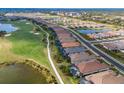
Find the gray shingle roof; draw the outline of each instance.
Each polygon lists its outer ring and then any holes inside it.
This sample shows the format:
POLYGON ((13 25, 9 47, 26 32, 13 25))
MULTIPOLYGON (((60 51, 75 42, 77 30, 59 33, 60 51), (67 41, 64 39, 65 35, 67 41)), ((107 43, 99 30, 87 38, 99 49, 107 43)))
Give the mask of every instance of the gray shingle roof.
POLYGON ((83 52, 87 50, 85 47, 81 46, 77 47, 67 48, 64 48, 64 51, 68 54, 76 53, 83 52))

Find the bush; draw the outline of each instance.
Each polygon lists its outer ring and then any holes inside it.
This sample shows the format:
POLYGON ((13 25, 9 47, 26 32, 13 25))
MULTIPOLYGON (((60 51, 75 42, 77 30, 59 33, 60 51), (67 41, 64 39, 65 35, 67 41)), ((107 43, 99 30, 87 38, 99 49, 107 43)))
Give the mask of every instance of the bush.
POLYGON ((6 34, 8 33, 5 31, 0 31, 0 37, 4 37, 5 33, 6 34))
POLYGON ((59 67, 62 72, 68 74, 69 72, 69 67, 64 65, 60 65, 59 67))

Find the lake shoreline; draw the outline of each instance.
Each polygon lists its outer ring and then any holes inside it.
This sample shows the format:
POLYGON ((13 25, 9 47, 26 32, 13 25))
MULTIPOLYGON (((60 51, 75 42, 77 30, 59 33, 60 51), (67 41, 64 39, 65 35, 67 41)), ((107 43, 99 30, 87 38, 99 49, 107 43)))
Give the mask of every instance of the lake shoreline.
POLYGON ((10 62, 6 62, 0 63, 0 68, 4 68, 3 67, 12 65, 21 64, 27 65, 31 67, 35 70, 39 72, 38 73, 42 74, 46 79, 47 83, 50 84, 57 84, 57 80, 56 79, 51 73, 48 69, 35 62, 34 61, 29 59, 25 59, 24 61, 19 61, 21 62, 16 61, 10 62))

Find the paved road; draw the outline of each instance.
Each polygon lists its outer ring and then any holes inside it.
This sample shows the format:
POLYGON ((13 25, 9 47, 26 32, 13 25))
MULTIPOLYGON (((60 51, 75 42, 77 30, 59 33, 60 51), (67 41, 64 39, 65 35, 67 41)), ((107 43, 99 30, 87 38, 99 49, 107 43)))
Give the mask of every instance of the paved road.
MULTIPOLYGON (((83 41, 83 45, 84 44, 90 49, 101 57, 108 62, 113 65, 120 71, 123 73, 124 73, 124 64, 122 64, 117 60, 107 54, 96 47, 84 38, 76 32, 74 30, 70 29, 69 29, 82 43, 83 41)), ((68 29, 68 28, 67 27, 67 29, 68 29)))
POLYGON ((60 83, 60 84, 64 84, 64 83, 57 70, 55 66, 53 61, 52 60, 50 50, 50 45, 49 38, 49 34, 45 31, 39 26, 41 30, 45 32, 47 35, 47 45, 48 57, 50 63, 58 79, 60 83))

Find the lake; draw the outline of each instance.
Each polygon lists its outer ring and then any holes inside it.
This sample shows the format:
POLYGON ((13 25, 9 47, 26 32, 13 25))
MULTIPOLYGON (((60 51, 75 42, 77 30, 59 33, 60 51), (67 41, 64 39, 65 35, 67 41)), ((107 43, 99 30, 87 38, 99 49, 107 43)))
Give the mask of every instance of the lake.
POLYGON ((87 30, 82 29, 77 31, 81 32, 79 33, 86 34, 92 34, 96 33, 105 32, 109 30, 98 30, 86 29, 87 30))
POLYGON ((16 64, 5 66, 0 67, 0 83, 3 84, 41 84, 39 83, 43 84, 47 83, 46 80, 46 78, 40 73, 30 66, 29 65, 18 63, 20 64, 16 64))
POLYGON ((4 24, 0 23, 0 31, 5 31, 9 33, 10 32, 16 31, 18 29, 11 24, 4 24))

